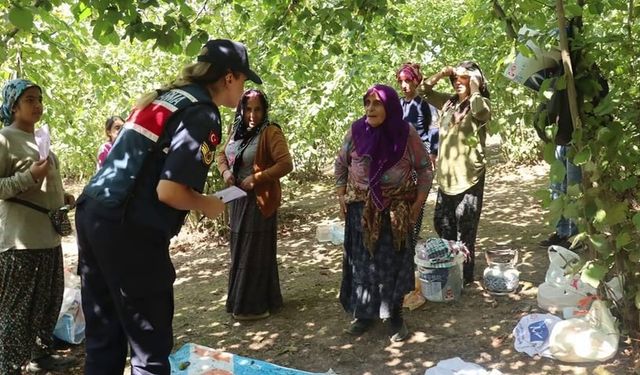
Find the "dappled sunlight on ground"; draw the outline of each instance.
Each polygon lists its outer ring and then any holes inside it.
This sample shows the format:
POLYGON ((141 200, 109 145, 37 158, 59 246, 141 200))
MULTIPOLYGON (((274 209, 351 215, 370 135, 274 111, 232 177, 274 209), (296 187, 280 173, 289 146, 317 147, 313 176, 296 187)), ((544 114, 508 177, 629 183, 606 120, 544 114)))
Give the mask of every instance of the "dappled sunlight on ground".
MULTIPOLYGON (((532 358, 514 350, 512 330, 523 315, 539 311, 536 301, 537 286, 543 281, 548 263, 546 250, 536 244, 553 230, 545 222, 544 211, 532 193, 547 187, 547 166, 512 167, 501 165, 500 169, 490 170, 486 183, 484 205, 478 236, 475 277, 480 281, 485 265, 484 251, 492 249, 516 249, 519 253, 520 286, 517 293, 497 297, 486 292, 479 281, 466 286, 459 300, 448 303, 428 302, 414 311, 404 311, 411 336, 404 342, 391 344, 387 325, 379 321, 361 337, 350 337, 343 332, 351 320, 339 304, 338 298, 342 268, 342 246, 316 242, 316 226, 338 221, 338 206, 331 183, 325 182, 288 187, 296 191, 284 191, 284 203, 279 212, 278 262, 284 307, 263 321, 236 322, 225 310, 229 256, 229 247, 203 233, 182 233, 172 244, 172 257, 176 267, 174 332, 176 349, 189 342, 306 371, 324 372, 331 368, 341 375, 423 374, 426 368, 434 366, 441 360, 457 356, 464 360, 477 363, 488 369, 498 369, 505 374, 592 374, 596 368, 614 374, 628 373, 628 359, 620 355, 610 363, 570 365, 544 358, 532 358)), ((429 194, 421 237, 434 236, 432 221, 436 187, 429 194)))

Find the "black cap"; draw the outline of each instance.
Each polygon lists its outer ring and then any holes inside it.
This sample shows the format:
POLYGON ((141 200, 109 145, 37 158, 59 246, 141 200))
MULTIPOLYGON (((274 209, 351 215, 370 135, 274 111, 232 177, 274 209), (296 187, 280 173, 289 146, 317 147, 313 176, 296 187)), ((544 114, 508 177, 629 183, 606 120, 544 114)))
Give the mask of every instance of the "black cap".
POLYGON ((205 54, 197 56, 197 61, 204 62, 208 62, 221 67, 244 73, 248 79, 258 84, 262 84, 262 81, 258 75, 250 69, 248 56, 246 47, 242 44, 234 41, 223 39, 216 39, 208 41, 203 47, 205 54))

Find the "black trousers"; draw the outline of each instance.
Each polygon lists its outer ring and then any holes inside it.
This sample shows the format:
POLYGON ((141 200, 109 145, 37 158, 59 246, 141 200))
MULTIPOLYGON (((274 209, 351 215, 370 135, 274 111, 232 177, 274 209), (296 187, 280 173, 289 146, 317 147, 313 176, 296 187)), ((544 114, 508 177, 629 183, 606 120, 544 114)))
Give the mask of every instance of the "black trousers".
POLYGON ((448 240, 460 241, 464 243, 470 252, 470 259, 463 266, 463 273, 465 282, 472 282, 474 278, 475 250, 475 245, 478 227, 482 209, 485 177, 483 175, 477 183, 466 191, 456 195, 449 195, 445 194, 439 188, 434 214, 434 227, 439 237, 448 240))
POLYGON ((159 374, 170 375, 169 355, 173 346, 172 320, 174 311, 172 283, 175 277, 168 253, 169 240, 156 230, 128 224, 118 213, 101 208, 97 202, 86 199, 79 202, 76 215, 76 226, 78 239, 79 261, 78 271, 82 280, 82 305, 86 321, 86 340, 85 375, 111 375, 123 373, 127 354, 130 347, 132 375, 159 374))

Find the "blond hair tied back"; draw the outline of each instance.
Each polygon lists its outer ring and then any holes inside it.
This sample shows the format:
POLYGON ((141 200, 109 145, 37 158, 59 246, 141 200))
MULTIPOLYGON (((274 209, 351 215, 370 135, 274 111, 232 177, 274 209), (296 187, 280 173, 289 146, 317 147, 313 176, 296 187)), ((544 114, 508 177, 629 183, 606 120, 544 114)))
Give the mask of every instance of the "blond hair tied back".
POLYGON ((160 92, 165 92, 175 88, 199 82, 215 82, 226 72, 218 72, 222 74, 214 74, 212 64, 208 62, 197 62, 186 65, 179 76, 171 83, 162 87, 158 90, 151 91, 144 94, 136 100, 136 108, 140 109, 150 104, 158 96, 160 92))

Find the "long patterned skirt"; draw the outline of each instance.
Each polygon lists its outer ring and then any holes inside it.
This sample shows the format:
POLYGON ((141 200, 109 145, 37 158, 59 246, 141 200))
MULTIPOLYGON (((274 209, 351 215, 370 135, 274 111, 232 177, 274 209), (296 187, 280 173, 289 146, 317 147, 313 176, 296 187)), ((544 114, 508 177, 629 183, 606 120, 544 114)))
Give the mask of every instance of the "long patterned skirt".
POLYGON ((356 318, 364 318, 368 319, 377 318, 385 319, 391 317, 393 312, 401 308, 404 296, 414 289, 414 253, 412 235, 413 227, 407 235, 404 248, 400 250, 394 249, 389 216, 388 212, 383 214, 380 236, 372 257, 364 245, 362 222, 364 202, 355 202, 347 205, 343 262, 343 271, 340 295, 340 301, 344 309, 356 318))
POLYGON ((231 257, 231 265, 229 276, 228 295, 226 305, 227 312, 235 314, 260 314, 268 311, 272 312, 284 305, 280 289, 276 255, 277 251, 277 212, 268 218, 264 217, 257 206, 255 194, 249 191, 247 197, 233 201, 230 206, 230 217, 231 237, 230 241, 231 257))
POLYGON ((25 250, 10 250, 0 253, 0 374, 20 374, 19 368, 23 365, 35 354, 43 354, 51 350, 53 342, 52 334, 57 320, 63 297, 64 285, 62 248, 59 246, 51 249, 25 250))

